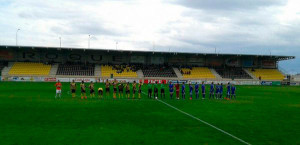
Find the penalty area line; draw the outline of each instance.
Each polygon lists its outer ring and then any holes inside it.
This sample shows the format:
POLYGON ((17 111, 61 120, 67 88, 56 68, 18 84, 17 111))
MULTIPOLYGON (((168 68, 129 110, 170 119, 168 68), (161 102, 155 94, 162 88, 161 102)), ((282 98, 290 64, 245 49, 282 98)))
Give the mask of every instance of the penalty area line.
POLYGON ((251 145, 251 144, 231 134, 211 124, 196 117, 177 108, 161 100, 157 99, 156 100, 178 111, 181 113, 182 113, 190 117, 203 123, 223 133, 241 142, 242 143, 246 144, 247 145, 251 145))

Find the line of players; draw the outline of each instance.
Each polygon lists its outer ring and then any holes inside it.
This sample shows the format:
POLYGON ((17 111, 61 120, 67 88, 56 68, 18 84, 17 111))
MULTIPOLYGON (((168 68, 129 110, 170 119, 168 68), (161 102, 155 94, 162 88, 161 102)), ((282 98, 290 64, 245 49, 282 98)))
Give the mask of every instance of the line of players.
MULTIPOLYGON (((106 94, 105 96, 108 97, 110 96, 110 87, 112 84, 113 88, 113 98, 116 99, 118 93, 119 98, 130 98, 130 86, 129 82, 119 82, 119 83, 115 80, 112 82, 108 82, 110 81, 106 80, 105 85, 105 90, 106 94), (125 96, 124 93, 124 88, 125 90, 125 96)), ((139 100, 141 98, 142 88, 142 83, 139 83, 139 84, 134 81, 132 85, 132 89, 133 95, 132 97, 134 100, 136 92, 138 92, 138 96, 139 100)), ((87 99, 86 91, 86 87, 84 81, 82 81, 80 85, 81 93, 81 99, 87 99)), ((74 99, 76 96, 76 84, 73 79, 73 81, 70 85, 72 96, 74 99)), ((90 97, 94 98, 95 96, 95 89, 94 84, 92 81, 88 87, 90 91, 90 97)), ((98 96, 100 99, 104 98, 104 93, 103 88, 99 87, 101 88, 98 88, 98 96)))
MULTIPOLYGON (((118 83, 115 79, 112 83, 106 80, 105 84, 105 88, 106 96, 110 96, 110 85, 114 86, 113 87, 113 98, 116 99, 118 94, 119 98, 130 98, 130 91, 131 91, 129 82, 122 82, 118 83), (125 87, 125 97, 123 93, 125 87)), ((151 99, 152 97, 152 91, 153 93, 153 97, 157 99, 158 97, 159 87, 160 89, 160 95, 161 93, 160 99, 165 98, 165 86, 164 82, 159 85, 157 81, 154 84, 148 83, 147 87, 148 89, 148 98, 151 99)), ((223 84, 216 84, 216 85, 212 82, 210 86, 209 95, 209 99, 223 99, 223 84)), ((228 83, 226 87, 227 91, 225 99, 236 99, 236 88, 234 84, 228 83)), ((175 88, 176 94, 176 99, 180 99, 179 95, 180 90, 180 86, 178 82, 174 85, 171 81, 168 86, 170 94, 170 99, 174 99, 173 98, 175 88)), ((132 98, 134 99, 137 91, 139 100, 142 94, 142 89, 143 83, 137 83, 134 81, 132 85, 132 91, 133 95, 132 98)), ((189 95, 191 100, 193 95, 194 89, 195 91, 196 99, 199 99, 200 89, 200 85, 196 82, 194 87, 190 82, 189 85, 189 95)), ((87 99, 86 90, 86 86, 83 80, 80 85, 81 91, 81 99, 87 99)), ((61 97, 61 88, 62 86, 59 80, 55 85, 56 87, 56 94, 55 98, 61 97)), ((73 80, 70 84, 71 93, 73 98, 77 97, 76 96, 76 84, 73 80)), ((94 84, 92 81, 88 87, 90 90, 90 97, 95 98, 95 89, 94 84)), ((182 99, 185 99, 186 87, 184 81, 181 87, 181 95, 182 99)), ((201 89, 202 99, 205 99, 206 94, 206 90, 204 82, 202 82, 201 89)), ((98 97, 103 99, 103 88, 99 87, 98 90, 98 97)))
MULTIPOLYGON (((223 83, 214 85, 213 81, 210 86, 209 99, 223 99, 223 83)), ((190 83, 188 84, 189 90, 188 89, 190 98, 191 100, 193 97, 193 93, 195 90, 196 99, 199 99, 200 91, 200 85, 196 82, 194 86, 190 83)), ((228 83, 226 87, 227 89, 227 91, 225 99, 236 99, 236 88, 234 84, 232 84, 228 83)), ((175 85, 170 82, 169 85, 170 99, 173 99, 174 92, 174 88, 176 92, 176 99, 180 99, 179 94, 180 96, 180 86, 178 82, 175 85)), ((148 98, 152 99, 152 93, 153 87, 154 85, 154 98, 158 99, 158 82, 156 82, 153 86, 150 82, 148 85, 148 98)), ((184 99, 185 99, 186 95, 186 86, 184 82, 183 82, 181 86, 181 98, 184 99)), ((164 98, 165 98, 165 87, 164 83, 161 83, 160 89, 161 95, 161 99, 164 98)), ((204 83, 203 81, 201 87, 202 99, 205 99, 206 93, 206 88, 204 83)))

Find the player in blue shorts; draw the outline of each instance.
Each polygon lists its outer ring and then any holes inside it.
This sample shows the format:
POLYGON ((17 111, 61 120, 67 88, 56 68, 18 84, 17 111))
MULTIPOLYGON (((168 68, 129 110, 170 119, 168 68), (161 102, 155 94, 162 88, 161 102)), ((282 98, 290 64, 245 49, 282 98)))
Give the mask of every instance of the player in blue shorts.
POLYGON ((183 81, 182 88, 182 99, 185 99, 185 83, 183 81))
POLYGON ((171 99, 173 99, 174 87, 174 86, 170 80, 169 88, 170 96, 171 99))
POLYGON ((216 91, 215 96, 217 100, 219 97, 219 83, 217 83, 216 86, 216 91))
POLYGON ((212 81, 210 88, 210 95, 209 99, 214 98, 214 83, 212 81))
POLYGON ((196 81, 195 85, 195 89, 196 99, 199 99, 199 85, 196 81))
POLYGON ((205 85, 203 81, 202 83, 202 87, 201 85, 202 93, 202 99, 205 99, 205 85))
POLYGON ((228 82, 227 87, 226 99, 230 99, 230 95, 231 87, 230 82, 228 82))
POLYGON ((190 100, 192 100, 193 91, 193 87, 191 83, 189 84, 189 88, 190 100))
POLYGON ((221 83, 219 87, 221 88, 219 88, 220 90, 219 89, 220 93, 219 96, 220 94, 219 98, 222 99, 224 98, 222 98, 223 92, 223 83, 221 83))
POLYGON ((232 84, 231 89, 231 99, 233 99, 233 96, 235 100, 236 98, 236 93, 235 95, 236 91, 236 86, 235 88, 234 84, 232 84))

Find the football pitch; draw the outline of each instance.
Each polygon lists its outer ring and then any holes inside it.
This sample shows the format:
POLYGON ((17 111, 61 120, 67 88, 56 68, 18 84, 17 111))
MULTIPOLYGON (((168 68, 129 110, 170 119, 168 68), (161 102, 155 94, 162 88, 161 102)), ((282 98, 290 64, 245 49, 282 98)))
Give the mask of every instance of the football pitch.
MULTIPOLYGON (((112 95, 105 99, 93 99, 89 98, 89 89, 87 89, 88 100, 80 100, 79 84, 77 84, 77 98, 72 99, 69 87, 69 83, 63 83, 62 92, 62 99, 54 99, 55 93, 54 83, 18 82, 0 82, 0 144, 119 144, 148 144, 177 145, 212 144, 243 144, 242 142, 194 118, 198 118, 250 144, 286 144, 300 144, 300 87, 284 86, 237 86, 237 100, 208 100, 208 93, 205 99, 196 100, 194 95, 193 100, 189 100, 189 95, 187 90, 186 95, 186 100, 171 100, 168 91, 166 91, 166 99, 161 99, 163 102, 153 99, 148 99, 144 93, 141 99, 112 99, 112 95)), ((104 87, 104 84, 96 83, 94 88, 104 87)), ((147 94, 147 86, 143 85, 143 92, 147 94)))

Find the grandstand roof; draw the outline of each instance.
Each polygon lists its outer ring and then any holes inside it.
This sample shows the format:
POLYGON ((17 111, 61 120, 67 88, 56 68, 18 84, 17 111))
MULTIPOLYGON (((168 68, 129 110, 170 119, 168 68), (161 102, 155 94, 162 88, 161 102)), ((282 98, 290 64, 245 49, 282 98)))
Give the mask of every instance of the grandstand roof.
POLYGON ((290 56, 274 55, 270 55, 250 54, 238 54, 218 53, 211 53, 191 52, 177 52, 159 51, 155 51, 135 50, 123 50, 103 49, 97 49, 93 48, 93 49, 84 48, 64 47, 56 47, 36 46, 22 46, 4 45, 0 45, 0 50, 7 49, 25 49, 23 50, 30 49, 40 50, 51 49, 61 51, 67 50, 68 51, 85 51, 100 52, 111 53, 134 54, 142 54, 147 55, 160 54, 165 55, 163 54, 169 55, 173 55, 190 56, 195 55, 202 56, 200 55, 207 56, 219 56, 230 57, 234 56, 245 57, 261 57, 275 59, 279 61, 284 60, 295 59, 295 56, 290 56))

